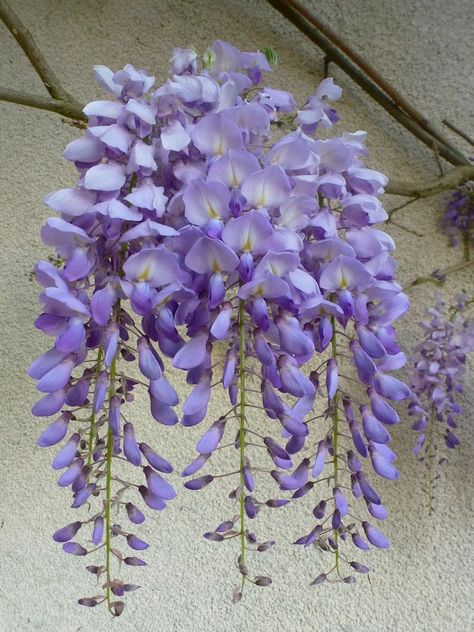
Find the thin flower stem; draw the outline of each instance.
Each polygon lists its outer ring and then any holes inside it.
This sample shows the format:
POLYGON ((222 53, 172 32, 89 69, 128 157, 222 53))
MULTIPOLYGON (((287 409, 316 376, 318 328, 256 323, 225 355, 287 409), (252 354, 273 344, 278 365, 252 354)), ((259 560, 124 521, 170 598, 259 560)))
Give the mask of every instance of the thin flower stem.
MULTIPOLYGON (((106 577, 107 581, 106 596, 108 606, 110 610, 110 587, 111 577, 110 573, 111 531, 110 516, 111 494, 111 489, 112 473, 111 468, 113 449, 113 439, 111 427, 109 423, 107 434, 106 476, 105 518, 106 558, 106 577)), ((109 402, 115 394, 116 356, 112 362, 110 372, 109 402)))
MULTIPOLYGON (((90 425, 89 430, 89 440, 87 461, 87 465, 90 466, 92 461, 93 446, 94 438, 95 418, 95 414, 93 409, 89 421, 90 425)), ((97 358, 96 362, 97 362, 96 374, 95 378, 97 380, 100 370, 102 359, 103 352, 102 347, 99 347, 97 358)))
MULTIPOLYGON (((243 565, 245 561, 245 507, 244 503, 245 499, 244 493, 245 485, 244 477, 245 455, 245 410, 246 402, 245 379, 245 360, 246 344, 244 319, 245 315, 244 306, 244 302, 241 298, 239 301, 239 339, 240 343, 239 350, 239 368, 240 400, 239 410, 240 418, 239 441, 240 463, 240 533, 241 548, 240 561, 243 565)), ((242 580, 242 589, 244 584, 244 580, 242 580)))
MULTIPOLYGON (((338 435, 339 413, 338 407, 339 401, 339 388, 334 395, 332 420, 333 422, 333 447, 334 455, 333 459, 334 479, 334 484, 336 488, 338 485, 338 435)), ((333 331, 332 344, 332 358, 337 361, 337 345, 336 334, 335 319, 333 315, 332 320, 333 331)), ((337 574, 340 576, 339 565, 339 550, 337 546, 338 542, 338 531, 334 529, 334 537, 336 545, 335 556, 335 566, 337 574)))

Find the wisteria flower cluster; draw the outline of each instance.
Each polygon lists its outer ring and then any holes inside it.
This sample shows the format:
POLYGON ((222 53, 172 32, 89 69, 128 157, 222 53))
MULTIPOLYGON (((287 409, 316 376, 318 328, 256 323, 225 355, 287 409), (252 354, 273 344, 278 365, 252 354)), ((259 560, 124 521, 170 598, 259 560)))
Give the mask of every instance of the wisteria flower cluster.
POLYGON ((69 555, 102 557, 102 561, 86 568, 98 577, 102 592, 79 601, 88 607, 104 602, 115 616, 123 612, 123 595, 137 588, 121 576, 124 566, 144 566, 141 552, 149 546, 134 531, 145 519, 142 505, 161 512, 176 495, 167 478, 173 468, 157 448, 141 441, 131 405, 137 388, 147 388, 152 417, 162 425, 204 426, 194 458, 182 472, 187 490, 198 491, 221 479, 230 481, 230 511, 205 537, 213 542, 238 541, 238 564, 241 580, 234 593, 234 602, 241 598, 244 585, 268 586, 272 579, 250 572, 249 555, 270 549, 274 539, 259 540, 252 525, 262 508, 279 508, 310 493, 314 506, 310 529, 294 543, 328 552, 335 563, 312 582, 355 580, 352 572, 367 573, 369 567, 348 557, 353 549, 388 548, 388 540, 374 524, 388 515, 372 481, 374 474, 390 479, 398 478, 388 428, 400 420, 392 403, 409 396, 409 388, 390 373, 405 364, 393 324, 406 310, 409 302, 396 281, 392 239, 376 226, 388 218, 379 200, 387 179, 364 165, 366 134, 361 131, 327 139, 315 138, 313 133, 330 128, 339 119, 330 102, 340 98, 342 90, 327 78, 299 110, 291 93, 267 87, 264 79, 272 54, 243 52, 219 40, 200 58, 192 48, 173 51, 171 77, 156 90, 153 77, 129 65, 115 73, 102 66, 95 67, 95 77, 112 98, 89 103, 84 110, 90 121, 83 137, 68 144, 64 155, 79 171, 77 186, 48 194, 46 204, 57 213, 41 230, 44 243, 55 248, 59 260, 36 264, 43 311, 35 325, 54 340, 52 348, 32 364, 30 372, 43 396, 32 409, 36 416, 59 415, 38 439, 42 448, 64 442, 52 465, 60 474, 58 485, 71 489, 73 509, 82 509, 82 517, 58 530, 53 537, 69 555), (211 399, 215 388, 225 389, 229 410, 215 416, 211 399), (184 371, 190 394, 180 404, 172 381, 178 371, 184 371), (229 472, 212 470, 213 454, 234 451, 229 472), (274 485, 274 497, 266 498, 259 489, 264 476, 274 485), (173 367, 165 373, 164 357, 173 367), (137 484, 132 473, 143 473, 137 484))
POLYGON ((452 193, 441 219, 441 229, 448 237, 452 246, 458 246, 464 242, 468 244, 473 242, 474 238, 474 182, 467 182, 452 193))
POLYGON ((445 462, 447 457, 442 456, 442 446, 452 449, 459 445, 459 439, 456 433, 458 416, 463 412, 458 400, 463 391, 462 379, 466 366, 466 354, 474 350, 474 322, 465 314, 466 307, 473 301, 463 294, 458 296, 454 306, 448 306, 437 293, 435 305, 427 311, 427 318, 420 323, 424 336, 422 340, 415 348, 406 369, 412 393, 408 408, 409 415, 414 418, 413 429, 419 436, 413 452, 427 464, 428 478, 427 486, 429 510, 433 510, 433 496, 436 477, 435 467, 445 462))

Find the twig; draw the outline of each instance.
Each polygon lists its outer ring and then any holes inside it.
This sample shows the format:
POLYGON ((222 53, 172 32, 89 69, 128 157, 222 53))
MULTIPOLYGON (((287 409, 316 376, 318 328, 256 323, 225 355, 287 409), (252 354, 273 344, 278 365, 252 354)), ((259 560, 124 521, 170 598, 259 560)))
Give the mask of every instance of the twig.
POLYGON ((82 111, 82 106, 73 102, 65 101, 53 98, 30 94, 18 91, 0 88, 0 101, 4 101, 50 111, 55 112, 69 119, 78 120, 88 120, 82 111))
POLYGON ((405 231, 418 237, 424 237, 424 235, 413 229, 407 227, 389 218, 387 221, 387 224, 391 224, 405 231))
POLYGON ((76 120, 87 120, 82 111, 82 106, 64 89, 36 44, 31 34, 5 0, 0 0, 0 18, 12 34, 17 42, 21 47, 50 95, 50 99, 44 97, 6 89, 0 89, 0 100, 6 101, 59 113, 68 118, 76 120))
POLYGON ((390 220, 391 219, 393 214, 397 212, 410 205, 420 199, 418 198, 420 197, 414 197, 400 205, 392 209, 388 210, 387 211, 389 219, 390 220))
POLYGON ((426 120, 423 127, 396 104, 392 99, 349 60, 340 49, 329 40, 314 24, 314 17, 293 0, 266 0, 270 4, 290 21, 302 32, 322 49, 331 62, 336 64, 393 117, 431 149, 436 145, 441 156, 453 165, 470 165, 468 158, 455 148, 446 140, 441 141, 434 137, 432 133, 426 129, 427 124, 426 120), (311 21, 307 18, 311 17, 311 21))
POLYGON ((428 283, 433 283, 440 284, 444 283, 448 275, 466 268, 470 266, 474 263, 474 260, 470 259, 471 260, 463 260, 463 261, 443 269, 437 269, 427 276, 421 276, 417 277, 411 282, 403 288, 404 293, 420 285, 428 283))
POLYGON ((464 132, 457 127, 446 119, 442 119, 442 123, 462 138, 471 145, 474 146, 474 139, 473 139, 464 132))
POLYGON ((429 197, 450 188, 454 188, 469 180, 474 180, 474 164, 469 166, 459 166, 455 167, 445 175, 432 180, 408 183, 406 182, 391 180, 385 188, 386 193, 415 198, 422 198, 429 197))

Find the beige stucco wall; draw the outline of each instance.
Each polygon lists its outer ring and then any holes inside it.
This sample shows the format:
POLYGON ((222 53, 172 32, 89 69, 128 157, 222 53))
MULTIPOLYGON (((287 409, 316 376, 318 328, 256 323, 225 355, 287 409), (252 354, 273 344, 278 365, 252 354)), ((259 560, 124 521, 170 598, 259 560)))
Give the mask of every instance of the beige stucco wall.
MULTIPOLYGON (((51 532, 72 519, 68 495, 57 488, 50 466, 51 453, 34 447, 42 422, 29 415, 36 391, 24 372, 31 359, 45 350, 46 341, 31 326, 37 312, 36 287, 27 277, 36 259, 44 253, 37 233, 48 214, 41 201, 47 192, 73 183, 74 171, 61 157, 62 148, 78 133, 56 115, 0 103, 0 316, 1 322, 0 381, 0 628, 8 632, 37 631, 66 632, 101 630, 267 632, 347 631, 448 632, 474 630, 473 600, 474 454, 474 371, 468 375, 461 447, 442 474, 435 516, 427 516, 420 488, 423 471, 410 455, 412 436, 406 421, 395 431, 395 444, 400 455, 401 481, 381 486, 391 513, 387 528, 393 547, 369 557, 374 570, 371 585, 362 579, 356 586, 308 587, 309 580, 319 573, 322 561, 316 552, 296 550, 286 543, 308 526, 307 508, 300 504, 262 518, 261 533, 276 529, 281 543, 261 560, 274 579, 272 588, 249 590, 240 605, 233 606, 229 598, 237 576, 233 545, 212 545, 199 536, 226 515, 224 495, 217 483, 198 495, 183 492, 166 512, 149 520, 145 532, 153 541, 148 568, 136 576, 145 587, 130 597, 123 618, 111 623, 104 609, 87 610, 75 605, 79 596, 94 594, 93 579, 84 569, 83 560, 65 556, 51 540, 51 532)), ((224 38, 250 50, 269 45, 277 49, 281 60, 273 79, 275 86, 291 89, 301 100, 322 78, 322 53, 262 0, 221 1, 217 0, 13 0, 14 7, 30 29, 67 88, 83 103, 100 95, 90 76, 94 62, 117 68, 128 62, 162 75, 173 46, 206 47, 214 38, 224 38)), ((473 135, 473 0, 328 0, 309 3, 435 122, 446 116, 473 135)), ((334 75, 345 91, 338 109, 345 129, 369 131, 370 164, 398 179, 437 174, 433 156, 392 120, 336 68, 334 75)), ((397 241, 401 280, 407 280, 458 259, 434 227, 442 203, 432 199, 410 207, 397 218, 423 234, 422 239, 391 226, 389 231, 397 241)), ((144 431, 179 467, 190 460, 199 431, 158 427, 141 404, 136 412, 144 431)), ((0 28, 0 85, 41 92, 42 87, 7 30, 0 28)), ((433 291, 426 285, 414 294, 413 310, 400 326, 401 340, 408 349, 415 342, 416 324, 433 291)), ((449 291, 474 285, 467 271, 449 283, 449 291)), ((388 209, 396 200, 386 199, 388 209)))

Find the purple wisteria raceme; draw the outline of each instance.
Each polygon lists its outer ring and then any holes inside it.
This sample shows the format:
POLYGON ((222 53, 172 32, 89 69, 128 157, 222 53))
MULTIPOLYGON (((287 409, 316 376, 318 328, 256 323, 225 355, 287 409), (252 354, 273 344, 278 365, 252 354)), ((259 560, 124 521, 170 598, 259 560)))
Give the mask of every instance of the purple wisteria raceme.
POLYGON ((409 415, 414 418, 413 429, 419 436, 413 452, 426 464, 428 472, 427 488, 429 511, 433 510, 435 480, 439 477, 435 471, 436 465, 440 465, 447 460, 443 453, 442 446, 452 450, 460 444, 457 435, 457 417, 464 411, 457 401, 463 392, 462 379, 466 366, 466 354, 474 350, 474 322, 466 316, 465 309, 473 301, 465 295, 458 296, 454 305, 449 307, 437 293, 435 305, 427 310, 427 318, 419 324, 424 334, 422 340, 415 348, 406 369, 412 392, 408 408, 409 415))
POLYGON ((441 218, 440 224, 442 230, 448 237, 452 246, 458 246, 463 243, 468 250, 474 238, 474 182, 467 182, 451 193, 451 196, 441 218))
POLYGON ((144 73, 129 66, 116 74, 100 66, 94 71, 100 83, 118 98, 114 101, 95 101, 84 108, 90 123, 84 136, 68 145, 64 153, 80 172, 76 188, 63 189, 46 196, 46 204, 59 214, 47 221, 42 230, 43 242, 55 248, 60 263, 38 262, 34 272, 43 289, 39 297, 44 309, 36 321, 36 327, 53 338, 53 347, 33 363, 29 371, 43 397, 32 408, 36 416, 58 416, 40 435, 38 445, 45 448, 64 442, 52 465, 59 474, 58 485, 72 489, 72 509, 89 508, 82 518, 58 530, 53 536, 69 554, 102 556, 102 563, 86 567, 96 575, 103 592, 78 602, 90 607, 105 601, 111 613, 120 616, 124 606, 122 596, 136 588, 121 577, 125 565, 145 565, 145 561, 130 554, 129 548, 142 551, 149 546, 131 531, 146 518, 135 502, 160 510, 176 495, 163 476, 173 471, 171 465, 150 446, 139 442, 129 411, 139 382, 148 387, 152 410, 160 409, 155 416, 161 423, 177 422, 173 409, 179 399, 164 375, 163 363, 156 345, 159 336, 155 321, 160 292, 171 296, 189 276, 179 268, 179 257, 163 245, 164 238, 179 234, 169 223, 160 222, 168 199, 152 176, 157 173, 156 142, 150 136, 156 123, 157 103, 145 96, 155 81, 144 73), (141 486, 129 478, 125 462, 144 473, 141 486), (137 380, 128 375, 127 364, 137 359, 142 378, 137 380))
POLYGON ((392 480, 398 477, 387 427, 399 421, 393 403, 410 395, 405 384, 390 374, 404 365, 393 324, 406 310, 409 302, 396 281, 392 238, 375 226, 388 218, 379 200, 387 179, 363 164, 365 132, 355 132, 322 140, 312 136, 321 127, 328 129, 339 119, 330 102, 341 97, 341 89, 327 78, 299 110, 291 93, 266 87, 272 51, 250 53, 218 40, 201 58, 192 49, 174 49, 171 77, 156 90, 153 78, 129 65, 117 73, 97 65, 94 76, 111 98, 90 103, 84 110, 90 120, 84 136, 69 143, 64 155, 79 169, 78 186, 51 193, 45 203, 58 214, 47 221, 42 231, 43 241, 57 250, 57 265, 42 261, 35 268, 44 308, 35 325, 55 340, 52 347, 29 370, 43 396, 32 410, 36 416, 57 416, 38 440, 43 447, 64 443, 52 466, 62 471, 58 484, 73 489, 73 507, 96 506, 85 519, 70 523, 54 534, 66 552, 76 555, 104 554, 104 564, 87 568, 101 579, 102 595, 79 600, 88 607, 105 601, 113 615, 122 614, 122 596, 131 586, 115 576, 112 562, 141 567, 145 561, 118 550, 116 541, 140 552, 149 546, 131 531, 111 520, 116 508, 133 529, 146 519, 136 502, 161 511, 176 494, 165 478, 173 469, 166 459, 139 438, 139 428, 129 412, 136 388, 147 387, 152 417, 162 425, 203 426, 193 461, 183 469, 184 487, 194 493, 221 479, 231 481, 229 515, 204 537, 214 542, 237 541, 240 580, 233 597, 239 602, 244 585, 269 586, 271 578, 250 573, 249 557, 272 547, 275 539, 259 540, 252 525, 262 508, 279 508, 309 493, 316 496, 312 529, 296 543, 334 553, 335 567, 315 580, 354 580, 341 572, 343 562, 358 573, 369 569, 339 552, 349 538, 360 549, 388 547, 387 540, 371 521, 387 517, 367 469, 392 480), (190 390, 178 414, 173 374, 184 370, 190 390), (229 402, 227 412, 212 413, 214 389, 223 389, 229 402), (230 472, 215 471, 212 456, 218 451, 227 456, 230 472), (272 498, 262 497, 260 486, 264 476, 276 487, 272 498), (354 521, 352 505, 360 498, 368 515, 354 521), (144 475, 138 483, 125 478, 126 465, 144 475), (321 481, 329 481, 331 494, 319 493, 321 481), (173 371, 165 373, 164 356, 170 359, 173 371))

